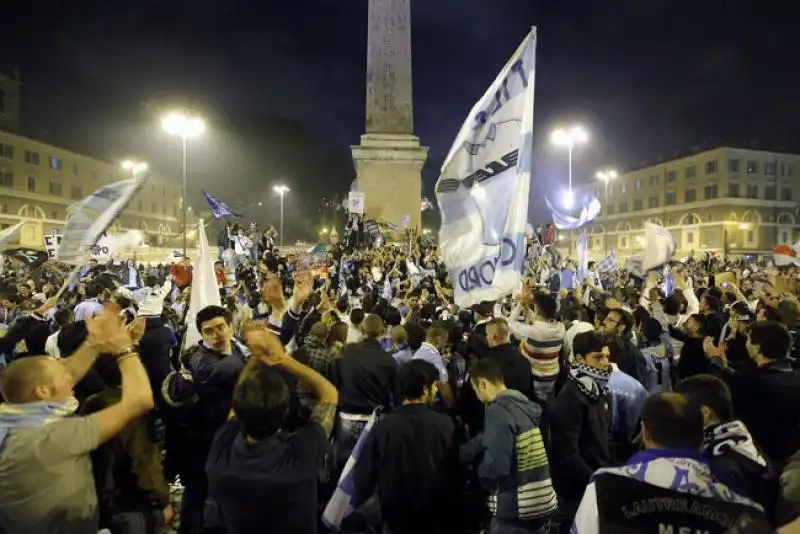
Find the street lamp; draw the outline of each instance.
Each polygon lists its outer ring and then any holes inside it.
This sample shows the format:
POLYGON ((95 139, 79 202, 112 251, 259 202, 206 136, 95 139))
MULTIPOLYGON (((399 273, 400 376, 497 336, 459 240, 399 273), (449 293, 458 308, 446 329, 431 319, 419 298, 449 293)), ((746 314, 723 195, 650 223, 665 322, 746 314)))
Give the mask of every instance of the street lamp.
POLYGON ((186 258, 187 246, 187 146, 187 140, 199 137, 205 130, 205 123, 201 118, 188 115, 181 112, 173 112, 162 118, 162 127, 165 132, 171 135, 180 136, 182 143, 182 193, 181 197, 182 217, 183 241, 183 254, 186 258))
POLYGON ((328 228, 323 228, 322 227, 321 232, 323 235, 327 235, 328 233, 328 228))
POLYGON ((148 170, 148 165, 147 163, 134 160, 126 160, 121 163, 122 170, 128 171, 133 179, 136 180, 137 176, 138 175, 148 170))
POLYGON ((273 189, 280 197, 280 245, 281 249, 283 248, 284 230, 284 198, 285 194, 291 190, 287 186, 283 185, 274 185, 273 189))
POLYGON ((566 147, 568 150, 569 169, 568 174, 568 194, 566 198, 566 203, 571 204, 573 199, 572 194, 572 157, 573 149, 578 145, 588 142, 588 134, 581 126, 574 126, 567 129, 558 128, 551 135, 551 141, 553 145, 560 147, 566 147))

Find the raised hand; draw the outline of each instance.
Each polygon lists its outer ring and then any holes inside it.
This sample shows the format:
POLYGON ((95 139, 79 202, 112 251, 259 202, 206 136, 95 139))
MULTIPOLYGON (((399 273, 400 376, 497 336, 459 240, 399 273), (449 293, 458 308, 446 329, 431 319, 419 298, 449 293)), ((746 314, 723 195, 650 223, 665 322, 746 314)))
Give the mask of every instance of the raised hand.
POLYGON ((129 331, 123 324, 119 314, 119 307, 116 303, 108 302, 104 306, 104 312, 96 316, 87 318, 85 322, 88 334, 87 342, 92 346, 100 353, 117 354, 128 350, 132 348, 134 344, 129 331))

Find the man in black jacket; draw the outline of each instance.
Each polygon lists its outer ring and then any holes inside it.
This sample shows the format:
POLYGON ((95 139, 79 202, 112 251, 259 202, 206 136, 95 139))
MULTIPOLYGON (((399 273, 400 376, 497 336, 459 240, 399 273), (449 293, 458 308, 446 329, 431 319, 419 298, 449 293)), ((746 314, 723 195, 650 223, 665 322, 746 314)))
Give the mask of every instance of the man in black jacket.
POLYGON ((681 381, 675 392, 684 394, 691 402, 700 407, 704 421, 704 454, 714 475, 735 491, 763 505, 769 516, 774 509, 778 489, 776 473, 743 422, 733 418, 733 403, 730 390, 723 381, 713 375, 697 375, 681 381))
POLYGON ((510 330, 507 321, 503 318, 493 318, 486 325, 487 344, 489 348, 486 357, 498 365, 503 373, 504 382, 507 388, 516 390, 523 394, 530 400, 534 400, 531 377, 531 369, 529 361, 521 354, 519 348, 511 343, 510 330))
POLYGON ((611 465, 609 438, 611 429, 611 416, 609 411, 608 380, 611 372, 608 343, 603 335, 594 331, 576 334, 573 343, 575 359, 570 368, 569 378, 549 410, 548 416, 551 440, 551 470, 553 483, 559 498, 559 517, 562 532, 568 532, 580 501, 594 471, 611 465))
POLYGON ((335 438, 335 452, 337 468, 343 468, 371 414, 378 406, 391 407, 395 402, 396 381, 398 365, 393 356, 382 349, 379 341, 385 331, 383 320, 375 314, 368 314, 360 326, 365 339, 360 343, 348 345, 339 359, 335 360, 332 370, 333 381, 339 391, 339 417, 335 438))
POLYGON ((620 370, 638 380, 645 388, 649 390, 649 378, 646 361, 638 347, 631 340, 631 333, 634 323, 633 318, 630 313, 622 309, 615 308, 609 311, 602 325, 602 331, 608 337, 611 360, 618 365, 620 370))

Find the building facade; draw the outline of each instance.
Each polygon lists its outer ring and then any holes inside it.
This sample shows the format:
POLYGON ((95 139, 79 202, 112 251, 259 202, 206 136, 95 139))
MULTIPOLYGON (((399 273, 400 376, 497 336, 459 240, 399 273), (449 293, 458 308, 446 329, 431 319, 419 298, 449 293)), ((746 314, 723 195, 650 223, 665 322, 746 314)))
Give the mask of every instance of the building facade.
MULTIPOLYGON (((18 123, 19 81, 0 74, 0 173, 0 228, 6 228, 22 220, 29 221, 7 245, 42 249, 44 235, 62 231, 68 217, 67 208, 104 185, 130 178, 129 174, 121 168, 119 163, 113 164, 88 157, 13 133, 18 123)), ((180 248, 181 235, 180 218, 181 185, 162 181, 153 175, 112 226, 111 231, 140 230, 146 244, 154 248, 180 248)))
MULTIPOLYGON (((794 244, 800 237, 798 201, 800 197, 800 155, 722 147, 623 174, 606 184, 600 181, 580 187, 581 194, 594 194, 602 203, 601 215, 586 229, 589 233, 590 260, 602 259, 613 249, 622 260, 642 250, 645 243, 644 223, 651 221, 668 229, 675 239, 677 246, 676 258, 709 251, 727 257, 770 255, 777 244, 794 244)), ((577 232, 560 232, 558 242, 562 252, 574 256, 577 232)))

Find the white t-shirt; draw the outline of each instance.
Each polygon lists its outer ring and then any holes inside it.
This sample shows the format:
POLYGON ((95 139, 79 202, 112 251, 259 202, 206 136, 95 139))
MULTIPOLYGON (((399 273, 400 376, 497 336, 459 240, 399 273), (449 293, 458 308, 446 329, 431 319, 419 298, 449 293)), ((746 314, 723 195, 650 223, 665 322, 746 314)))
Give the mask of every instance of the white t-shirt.
POLYGON ((47 339, 45 346, 45 350, 46 354, 52 357, 59 359, 61 358, 60 353, 58 346, 58 338, 60 330, 50 335, 47 339))

